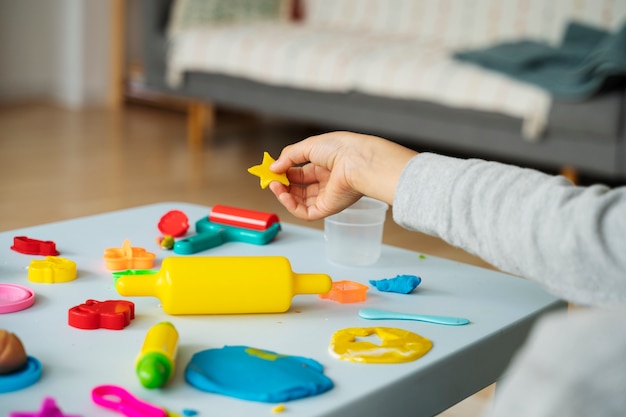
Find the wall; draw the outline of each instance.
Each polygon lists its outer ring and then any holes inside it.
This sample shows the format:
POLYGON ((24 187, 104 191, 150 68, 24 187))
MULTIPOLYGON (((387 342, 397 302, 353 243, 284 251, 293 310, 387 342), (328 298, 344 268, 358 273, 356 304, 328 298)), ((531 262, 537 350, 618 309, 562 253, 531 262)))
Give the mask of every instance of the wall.
POLYGON ((51 100, 69 107, 80 107, 88 105, 100 105, 106 103, 111 80, 109 64, 110 51, 110 0, 0 0, 0 102, 21 101, 35 99, 51 100))

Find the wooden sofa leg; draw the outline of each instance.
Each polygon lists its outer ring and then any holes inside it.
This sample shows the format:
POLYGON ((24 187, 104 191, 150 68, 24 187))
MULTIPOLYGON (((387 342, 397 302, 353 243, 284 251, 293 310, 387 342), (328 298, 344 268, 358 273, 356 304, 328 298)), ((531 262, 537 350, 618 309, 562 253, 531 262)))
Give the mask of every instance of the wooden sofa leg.
POLYGON ((560 171, 560 174, 568 179, 574 184, 578 184, 579 182, 579 178, 577 170, 574 167, 570 166, 563 166, 560 171))
POLYGON ((187 137, 188 145, 192 148, 197 149, 202 147, 204 136, 207 129, 211 129, 215 123, 214 106, 211 104, 198 101, 193 101, 188 104, 187 112, 187 137))

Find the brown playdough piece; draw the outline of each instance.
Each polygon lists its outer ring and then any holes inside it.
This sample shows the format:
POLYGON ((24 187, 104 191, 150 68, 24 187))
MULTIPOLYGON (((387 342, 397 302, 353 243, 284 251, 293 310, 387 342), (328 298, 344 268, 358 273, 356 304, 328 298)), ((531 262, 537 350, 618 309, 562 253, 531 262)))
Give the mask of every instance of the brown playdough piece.
POLYGON ((15 334, 11 333, 4 329, 0 329, 0 375, 8 374, 22 367, 27 361, 27 356, 24 348, 19 338, 15 334))

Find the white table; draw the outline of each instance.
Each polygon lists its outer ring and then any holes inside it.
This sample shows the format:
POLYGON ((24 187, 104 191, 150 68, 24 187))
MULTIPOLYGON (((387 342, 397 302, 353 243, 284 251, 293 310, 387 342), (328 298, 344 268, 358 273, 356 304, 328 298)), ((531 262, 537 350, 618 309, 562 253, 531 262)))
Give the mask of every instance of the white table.
POLYGON ((105 248, 121 246, 124 239, 157 254, 156 269, 162 259, 174 254, 160 249, 156 243, 158 220, 169 210, 178 209, 187 213, 191 224, 209 214, 209 207, 172 202, 158 204, 0 233, 0 281, 24 285, 36 291, 36 303, 27 310, 0 315, 0 327, 17 334, 29 354, 43 363, 43 374, 39 382, 28 388, 0 395, 0 415, 5 416, 10 411, 36 411, 46 396, 53 396, 64 413, 95 417, 119 415, 94 405, 90 398, 91 388, 103 384, 121 385, 138 397, 178 413, 185 409, 197 410, 200 417, 258 416, 272 415, 273 404, 252 402, 200 391, 186 383, 183 375, 185 366, 196 351, 228 345, 244 345, 317 360, 325 366, 325 374, 334 381, 335 387, 327 393, 286 403, 285 417, 316 416, 430 416, 440 412, 496 381, 527 334, 534 321, 547 311, 564 307, 564 303, 528 281, 492 271, 384 245, 380 261, 369 267, 341 267, 325 260, 323 232, 290 224, 283 217, 283 230, 272 243, 262 246, 231 242, 198 255, 279 255, 288 257, 295 272, 328 273, 335 281, 350 280, 367 284, 370 279, 392 278, 399 274, 419 275, 423 281, 411 295, 378 292, 373 286, 365 303, 341 304, 312 295, 295 296, 290 311, 283 314, 180 316, 170 316, 162 311, 156 298, 132 297, 137 317, 123 330, 81 330, 68 326, 68 309, 87 300, 125 299, 114 290, 112 275, 105 267, 103 256, 105 248), (346 327, 378 327, 396 327, 412 331, 433 340, 433 349, 422 358, 410 363, 385 365, 361 364, 337 360, 327 352, 332 333, 346 327), (168 319, 175 325, 180 335, 175 374, 164 388, 153 390, 143 388, 135 375, 134 364, 147 331, 152 325, 168 319), (28 281, 26 268, 32 259, 42 259, 10 251, 15 235, 56 242, 60 256, 77 262, 79 278, 69 283, 41 284, 28 281), (471 319, 470 325, 454 327, 408 321, 368 321, 360 318, 356 312, 365 307, 427 314, 465 317, 471 319))

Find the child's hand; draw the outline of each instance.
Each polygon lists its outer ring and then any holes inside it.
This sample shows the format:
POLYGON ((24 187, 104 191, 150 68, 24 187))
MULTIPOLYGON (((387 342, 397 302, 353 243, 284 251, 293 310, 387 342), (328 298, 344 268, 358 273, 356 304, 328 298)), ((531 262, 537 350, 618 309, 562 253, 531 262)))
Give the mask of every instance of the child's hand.
POLYGON ((297 143, 285 147, 276 161, 270 168, 275 173, 286 173, 290 183, 289 187, 274 181, 270 185, 270 189, 285 208, 296 217, 307 220, 317 220, 339 212, 357 201, 363 194, 392 204, 396 186, 402 170, 408 161, 418 153, 394 143, 377 137, 345 132, 334 132, 309 138, 297 143))

